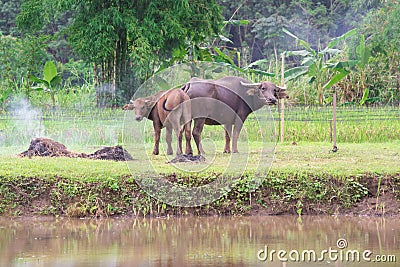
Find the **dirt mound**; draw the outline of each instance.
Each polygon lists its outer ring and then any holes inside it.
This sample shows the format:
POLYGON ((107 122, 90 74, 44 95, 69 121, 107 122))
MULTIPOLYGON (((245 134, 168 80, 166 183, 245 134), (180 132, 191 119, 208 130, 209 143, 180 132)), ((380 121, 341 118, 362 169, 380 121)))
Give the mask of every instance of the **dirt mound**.
POLYGON ((29 148, 25 151, 17 155, 23 157, 30 157, 34 156, 47 157, 63 157, 78 158, 76 157, 93 159, 112 160, 116 161, 133 160, 132 156, 124 149, 120 146, 109 147, 105 147, 91 154, 79 153, 72 152, 68 150, 66 146, 58 142, 48 138, 38 138, 31 140, 29 148))
POLYGON ((201 155, 193 156, 194 155, 180 154, 182 155, 177 155, 175 158, 168 162, 166 163, 170 163, 187 162, 204 162, 206 161, 205 157, 201 155))
POLYGON ((78 157, 78 154, 68 151, 65 145, 48 138, 37 138, 32 140, 31 140, 29 148, 25 151, 19 154, 19 156, 24 157, 28 156, 29 157, 35 156, 48 157, 62 157, 60 156, 69 157, 78 157))
POLYGON ((87 155, 88 158, 94 159, 111 160, 120 161, 129 160, 133 160, 132 156, 124 149, 120 146, 115 146, 113 147, 105 147, 91 154, 87 155))

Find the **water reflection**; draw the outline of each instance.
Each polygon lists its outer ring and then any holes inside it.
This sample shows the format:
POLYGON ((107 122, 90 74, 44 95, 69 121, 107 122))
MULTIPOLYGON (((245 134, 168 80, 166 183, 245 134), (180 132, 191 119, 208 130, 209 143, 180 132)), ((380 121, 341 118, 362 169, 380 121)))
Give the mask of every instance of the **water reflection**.
POLYGON ((396 263, 358 262, 332 261, 326 256, 322 262, 295 263, 291 261, 284 263, 280 262, 275 253, 273 261, 260 261, 256 255, 267 246, 269 251, 274 250, 297 251, 310 250, 321 251, 330 247, 339 251, 336 243, 339 238, 344 238, 348 243, 347 250, 371 250, 374 258, 376 254, 395 255, 399 265, 400 259, 400 228, 399 219, 393 218, 315 217, 303 217, 301 222, 294 216, 272 217, 230 217, 135 219, 112 219, 90 220, 62 219, 16 219, 0 218, 0 266, 322 266, 397 266, 396 263))

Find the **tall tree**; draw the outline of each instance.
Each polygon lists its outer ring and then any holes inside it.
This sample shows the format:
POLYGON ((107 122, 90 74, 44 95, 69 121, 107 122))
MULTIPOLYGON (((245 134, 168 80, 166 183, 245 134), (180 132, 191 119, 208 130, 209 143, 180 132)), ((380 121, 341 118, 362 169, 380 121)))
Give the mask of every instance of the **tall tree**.
POLYGON ((21 0, 0 0, 0 31, 1 31, 3 35, 17 35, 17 31, 15 23, 15 18, 19 12, 20 8, 21 0))
POLYGON ((132 92, 132 67, 134 67, 137 75, 144 79, 153 74, 159 64, 170 56, 172 50, 188 43, 200 42, 218 32, 221 27, 222 19, 219 6, 212 0, 142 0, 138 1, 122 0, 101 0, 97 1, 83 0, 61 0, 57 2, 49 0, 23 0, 22 10, 18 18, 20 28, 27 31, 33 32, 50 23, 57 16, 66 12, 71 12, 71 19, 64 32, 68 35, 68 40, 74 51, 85 61, 94 65, 94 70, 99 84, 106 83, 110 84, 111 98, 115 101, 117 96, 130 96, 132 92))
POLYGON ((400 95, 400 8, 400 4, 399 0, 394 0, 380 1, 376 0, 372 1, 374 5, 370 12, 364 18, 363 24, 361 22, 360 28, 366 39, 366 45, 370 51, 371 56, 366 67, 367 72, 366 76, 369 84, 369 88, 368 92, 371 99, 376 99, 383 102, 388 102, 395 103, 399 101, 400 95))
MULTIPOLYGON (((234 43, 227 46, 240 51, 248 49, 252 57, 252 61, 264 58, 277 58, 276 55, 288 50, 295 49, 289 37, 283 35, 280 29, 284 26, 297 35, 302 37, 305 40, 315 49, 326 46, 331 38, 341 35, 353 27, 354 17, 348 16, 346 20, 343 19, 352 7, 350 0, 323 0, 319 1, 305 0, 282 0, 278 1, 270 0, 247 0, 241 1, 217 0, 225 7, 223 14, 226 20, 231 18, 236 20, 245 19, 250 23, 246 25, 232 25, 226 29, 230 35, 229 37, 234 43)), ((359 21, 362 17, 356 17, 359 21)))

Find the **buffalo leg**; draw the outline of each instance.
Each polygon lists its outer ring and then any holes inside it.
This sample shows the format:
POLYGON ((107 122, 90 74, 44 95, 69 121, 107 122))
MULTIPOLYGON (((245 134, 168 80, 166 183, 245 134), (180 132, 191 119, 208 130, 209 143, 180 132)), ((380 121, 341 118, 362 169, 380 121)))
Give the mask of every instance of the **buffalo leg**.
POLYGON ((185 132, 186 146, 185 150, 185 154, 188 155, 192 155, 193 151, 191 145, 191 134, 192 136, 191 127, 191 119, 192 121, 191 114, 191 101, 187 101, 182 104, 182 112, 181 121, 183 125, 183 127, 180 133, 180 141, 182 144, 182 135, 184 130, 185 132))
POLYGON ((178 142, 178 146, 180 146, 182 150, 182 143, 183 135, 184 127, 181 127, 183 128, 179 131, 178 142))
POLYGON ((168 144, 168 155, 174 154, 173 153, 171 145, 172 135, 172 130, 173 130, 176 136, 177 140, 177 149, 176 154, 178 155, 182 154, 182 138, 180 132, 180 120, 181 112, 179 109, 172 111, 167 117, 165 124, 167 124, 166 127, 168 127, 170 132, 169 134, 170 136, 170 140, 168 144))
MULTIPOLYGON (((174 124, 173 129, 176 135, 177 139, 177 150, 176 154, 179 155, 183 154, 182 153, 182 137, 179 124, 174 124)), ((172 150, 171 153, 172 155, 172 150)))
POLYGON ((167 155, 171 155, 173 154, 172 143, 172 130, 171 126, 166 126, 166 134, 167 150, 167 155))
MULTIPOLYGON (((192 146, 190 143, 190 141, 192 137, 192 132, 190 128, 191 128, 191 121, 190 121, 184 125, 183 128, 185 132, 186 145, 186 149, 185 151, 186 155, 193 155, 193 151, 192 146)), ((182 131, 181 133, 181 143, 182 141, 182 131)))
POLYGON ((238 153, 238 150, 237 146, 238 138, 242 128, 243 124, 243 122, 242 121, 238 119, 235 123, 233 131, 232 142, 232 149, 233 153, 238 153))
POLYGON ((158 155, 159 153, 159 145, 161 130, 161 125, 158 124, 154 122, 153 123, 155 134, 155 142, 153 152, 154 155, 158 155))
POLYGON ((196 144, 199 156, 200 154, 204 154, 204 151, 201 144, 201 134, 204 126, 205 120, 205 118, 196 118, 194 121, 194 126, 192 134, 196 144))
POLYGON ((231 137, 232 133, 232 125, 228 124, 226 125, 225 126, 225 144, 224 153, 231 153, 230 146, 231 137))
POLYGON ((185 133, 186 144, 185 153, 187 155, 192 155, 193 153, 193 151, 191 145, 191 123, 190 121, 184 125, 180 132, 179 138, 179 142, 182 143, 183 135, 183 130, 185 133))

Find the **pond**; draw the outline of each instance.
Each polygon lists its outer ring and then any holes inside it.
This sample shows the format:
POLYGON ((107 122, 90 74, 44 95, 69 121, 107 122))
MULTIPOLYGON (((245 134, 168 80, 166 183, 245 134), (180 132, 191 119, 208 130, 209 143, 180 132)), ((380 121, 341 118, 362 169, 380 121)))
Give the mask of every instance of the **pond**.
POLYGON ((170 218, 147 218, 137 219, 127 218, 105 219, 31 218, 0 218, 0 266, 336 266, 397 266, 400 262, 400 218, 342 217, 318 216, 304 216, 300 218, 295 216, 252 216, 250 217, 192 217, 170 218))

